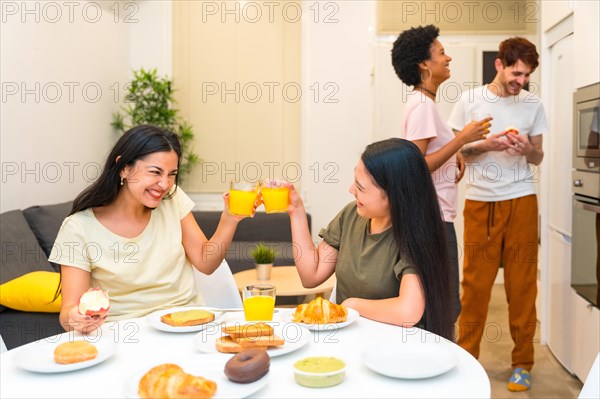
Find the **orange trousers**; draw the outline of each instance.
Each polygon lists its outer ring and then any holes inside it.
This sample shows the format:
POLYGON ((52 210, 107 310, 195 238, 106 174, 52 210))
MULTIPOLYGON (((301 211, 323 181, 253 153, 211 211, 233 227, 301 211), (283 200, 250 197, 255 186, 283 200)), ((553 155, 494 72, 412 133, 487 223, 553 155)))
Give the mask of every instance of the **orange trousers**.
POLYGON ((512 354, 512 366, 531 370, 534 360, 533 340, 537 326, 535 302, 537 294, 536 284, 538 256, 538 222, 537 199, 535 194, 515 199, 495 202, 486 202, 466 200, 464 211, 464 254, 462 308, 458 321, 458 344, 478 359, 482 337, 494 343, 498 338, 498 334, 507 334, 495 325, 486 325, 486 320, 492 287, 500 266, 504 268, 504 282, 508 306, 510 333, 514 343, 512 354))

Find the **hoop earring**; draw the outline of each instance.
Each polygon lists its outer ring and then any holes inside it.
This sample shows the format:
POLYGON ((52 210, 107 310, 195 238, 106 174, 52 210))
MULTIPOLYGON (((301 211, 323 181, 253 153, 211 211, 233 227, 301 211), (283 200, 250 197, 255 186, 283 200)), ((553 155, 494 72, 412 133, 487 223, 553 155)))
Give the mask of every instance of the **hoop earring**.
POLYGON ((429 71, 429 77, 428 79, 424 79, 423 76, 423 72, 421 72, 421 83, 426 83, 431 80, 432 76, 432 71, 428 68, 427 67, 427 71, 429 71))
POLYGON ((120 182, 120 186, 123 186, 124 184, 124 179, 125 178, 121 177, 120 182))

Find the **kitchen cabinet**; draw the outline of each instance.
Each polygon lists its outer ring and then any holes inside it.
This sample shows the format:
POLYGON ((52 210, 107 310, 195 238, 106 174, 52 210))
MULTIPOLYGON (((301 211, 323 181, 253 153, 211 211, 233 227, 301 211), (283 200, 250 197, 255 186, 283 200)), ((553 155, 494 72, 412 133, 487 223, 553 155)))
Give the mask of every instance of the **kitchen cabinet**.
POLYGON ((573 373, 578 376, 580 380, 585 381, 587 375, 600 349, 600 310, 578 295, 572 290, 571 294, 572 316, 572 325, 565 325, 565 328, 569 328, 577 334, 572 341, 572 359, 571 364, 573 373))
POLYGON ((572 329, 572 311, 571 300, 572 290, 570 286, 571 272, 571 246, 570 237, 551 228, 548 235, 549 251, 549 257, 551 266, 548 271, 549 293, 549 307, 551 310, 548 316, 548 346, 554 355, 567 370, 571 371, 572 336, 576 334, 578 330, 572 329))
POLYGON ((545 84, 542 91, 545 95, 543 99, 548 121, 549 131, 543 138, 545 157, 542 164, 540 205, 541 221, 541 272, 542 285, 540 291, 541 303, 538 307, 542 324, 541 337, 565 368, 570 369, 572 332, 564 326, 570 325, 571 309, 570 295, 571 267, 571 206, 572 124, 573 84, 571 72, 573 67, 573 28, 572 19, 556 26, 546 37, 548 49, 542 52, 543 58, 540 63, 545 69, 543 78, 545 84))
POLYGON ((539 2, 541 10, 541 28, 542 32, 546 32, 555 25, 573 13, 573 2, 570 0, 554 0, 552 1, 541 1, 539 2))
POLYGON ((574 2, 574 57, 575 61, 574 66, 574 70, 575 88, 581 88, 596 83, 600 81, 600 24, 597 22, 600 14, 600 2, 596 0, 591 1, 587 0, 579 0, 574 2))

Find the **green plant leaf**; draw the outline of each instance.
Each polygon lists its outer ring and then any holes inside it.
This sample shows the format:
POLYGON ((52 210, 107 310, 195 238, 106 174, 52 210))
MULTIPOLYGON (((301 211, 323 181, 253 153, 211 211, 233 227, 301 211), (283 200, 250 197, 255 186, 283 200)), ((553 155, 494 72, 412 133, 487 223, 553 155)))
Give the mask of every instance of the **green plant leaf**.
POLYGON ((179 178, 182 182, 185 175, 189 174, 195 165, 197 165, 200 159, 192 150, 194 135, 192 125, 179 117, 179 111, 175 106, 176 101, 173 96, 173 81, 167 77, 159 77, 156 69, 148 70, 141 68, 133 71, 133 79, 127 87, 127 92, 124 97, 126 105, 121 107, 121 111, 115 112, 110 124, 113 128, 122 133, 131 127, 142 124, 151 124, 174 132, 179 136, 182 147, 182 157, 179 172, 179 178))
POLYGON ((261 242, 262 243, 257 244, 256 248, 251 252, 251 255, 254 259, 256 264, 269 264, 273 263, 275 256, 276 252, 273 248, 269 248, 266 244, 261 242))

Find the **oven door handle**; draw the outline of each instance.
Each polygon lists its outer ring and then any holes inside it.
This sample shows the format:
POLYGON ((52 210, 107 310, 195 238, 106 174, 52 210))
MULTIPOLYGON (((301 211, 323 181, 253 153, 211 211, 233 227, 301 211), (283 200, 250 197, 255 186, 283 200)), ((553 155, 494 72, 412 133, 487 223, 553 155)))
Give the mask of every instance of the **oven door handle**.
POLYGON ((575 200, 575 206, 580 209, 593 212, 599 214, 600 214, 600 205, 596 205, 585 202, 582 202, 578 200, 575 200))

